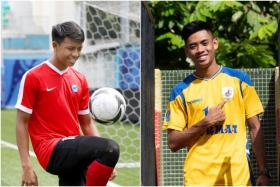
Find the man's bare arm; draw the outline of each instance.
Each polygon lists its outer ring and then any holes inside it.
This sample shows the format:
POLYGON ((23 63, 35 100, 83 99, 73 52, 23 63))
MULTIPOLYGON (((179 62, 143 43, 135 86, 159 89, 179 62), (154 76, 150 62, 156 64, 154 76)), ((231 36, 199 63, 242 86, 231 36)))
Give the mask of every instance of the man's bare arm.
POLYGON ((23 171, 21 185, 36 186, 38 185, 38 182, 37 177, 33 169, 29 153, 29 138, 28 127, 28 123, 30 116, 31 115, 20 110, 17 110, 16 129, 16 135, 17 145, 19 150, 19 154, 22 166, 23 171))

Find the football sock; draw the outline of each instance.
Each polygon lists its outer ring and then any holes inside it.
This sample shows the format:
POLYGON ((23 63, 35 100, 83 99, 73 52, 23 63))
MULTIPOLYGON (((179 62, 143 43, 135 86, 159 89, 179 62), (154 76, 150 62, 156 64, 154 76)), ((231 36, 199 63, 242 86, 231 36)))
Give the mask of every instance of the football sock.
POLYGON ((114 168, 112 167, 107 166, 96 161, 93 161, 89 166, 86 175, 86 186, 105 186, 107 183, 112 173, 114 168))

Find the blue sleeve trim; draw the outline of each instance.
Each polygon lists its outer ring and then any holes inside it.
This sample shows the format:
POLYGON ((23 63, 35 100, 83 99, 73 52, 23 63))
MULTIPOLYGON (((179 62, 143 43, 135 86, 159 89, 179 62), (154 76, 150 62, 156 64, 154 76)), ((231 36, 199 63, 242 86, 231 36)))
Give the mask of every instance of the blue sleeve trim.
POLYGON ((183 80, 183 81, 178 84, 172 89, 170 97, 170 101, 174 101, 177 96, 180 95, 181 98, 184 103, 185 106, 185 99, 183 94, 183 90, 185 90, 191 83, 191 82, 195 80, 196 79, 192 74, 188 76, 183 80))
POLYGON ((253 85, 248 74, 245 72, 238 70, 226 67, 223 67, 221 71, 221 72, 233 77, 235 77, 239 79, 240 79, 241 84, 243 82, 244 82, 248 84, 250 86, 252 86, 253 85))

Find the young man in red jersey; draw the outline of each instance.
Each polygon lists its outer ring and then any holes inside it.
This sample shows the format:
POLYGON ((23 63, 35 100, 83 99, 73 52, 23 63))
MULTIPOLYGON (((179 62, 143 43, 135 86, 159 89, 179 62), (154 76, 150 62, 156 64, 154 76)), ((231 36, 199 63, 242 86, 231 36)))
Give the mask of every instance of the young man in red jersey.
POLYGON ((112 174, 119 157, 119 145, 112 140, 99 137, 99 134, 96 128, 92 123, 88 107, 89 103, 89 89, 84 75, 72 68, 78 58, 79 58, 84 40, 84 33, 80 26, 73 22, 65 22, 52 27, 52 45, 54 50, 52 58, 33 68, 24 74, 21 83, 16 107, 17 109, 16 133, 18 148, 23 170, 22 181, 21 185, 38 185, 37 177, 32 167, 29 152, 29 136, 30 136, 33 148, 40 164, 47 172, 58 175, 59 181, 59 185, 80 185, 101 186, 106 185, 112 174), (83 137, 80 132, 80 128, 83 133, 83 137))

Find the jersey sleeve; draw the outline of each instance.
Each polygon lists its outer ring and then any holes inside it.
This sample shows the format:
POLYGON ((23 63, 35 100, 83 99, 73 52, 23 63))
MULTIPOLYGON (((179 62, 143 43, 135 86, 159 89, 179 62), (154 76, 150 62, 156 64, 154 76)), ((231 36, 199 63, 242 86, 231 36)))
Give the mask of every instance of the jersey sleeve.
POLYGON ((89 114, 89 90, 87 82, 84 76, 82 84, 82 90, 80 102, 78 115, 79 114, 80 115, 84 115, 89 114))
POLYGON ((35 76, 33 76, 33 74, 26 72, 22 78, 20 85, 17 102, 15 107, 27 113, 32 114, 33 110, 33 107, 36 100, 36 98, 38 91, 38 82, 35 76))
POLYGON ((246 119, 247 119, 260 114, 264 112, 264 110, 261 102, 254 87, 251 82, 250 77, 247 75, 249 74, 245 74, 241 84, 243 97, 244 101, 245 110, 246 114, 246 119))
POLYGON ((187 115, 186 108, 184 104, 183 98, 180 96, 183 94, 179 93, 175 88, 171 91, 169 103, 168 103, 164 121, 163 126, 166 129, 172 129, 180 131, 183 131, 184 128, 186 128, 187 120, 187 115))

